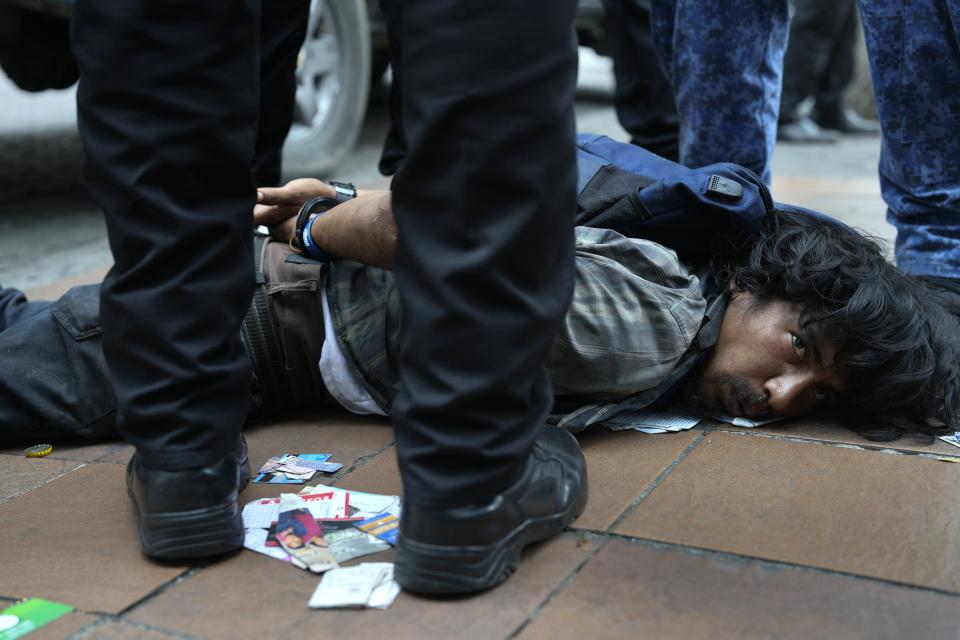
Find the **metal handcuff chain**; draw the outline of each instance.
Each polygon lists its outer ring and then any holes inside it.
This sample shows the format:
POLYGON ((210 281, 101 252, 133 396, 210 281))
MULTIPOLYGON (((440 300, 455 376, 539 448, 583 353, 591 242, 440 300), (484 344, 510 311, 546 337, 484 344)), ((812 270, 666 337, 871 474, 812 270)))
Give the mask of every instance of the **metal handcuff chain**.
MULTIPOLYGON (((339 204, 344 203, 357 197, 356 187, 351 183, 331 181, 328 184, 335 189, 335 197, 320 196, 309 199, 300 209, 297 215, 295 228, 290 237, 289 244, 291 250, 301 254, 310 255, 309 249, 310 244, 304 236, 309 226, 309 222, 313 213, 323 213, 339 204), (293 246, 296 239, 297 246, 293 246)), ((329 255, 318 247, 319 253, 326 257, 321 261, 329 261, 329 255)))
POLYGON ((337 198, 325 196, 318 196, 310 199, 305 202, 300 209, 297 215, 295 229, 290 238, 289 245, 293 251, 303 254, 306 246, 303 235, 311 216, 315 213, 323 213, 334 207, 340 203, 337 198), (295 240, 297 246, 293 245, 295 240))

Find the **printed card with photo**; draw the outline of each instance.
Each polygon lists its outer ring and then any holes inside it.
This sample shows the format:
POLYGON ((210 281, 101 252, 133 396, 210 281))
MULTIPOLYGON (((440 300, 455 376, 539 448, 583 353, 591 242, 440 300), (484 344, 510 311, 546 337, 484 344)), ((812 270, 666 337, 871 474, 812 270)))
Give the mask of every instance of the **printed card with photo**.
POLYGON ((337 566, 336 560, 327 545, 322 535, 321 530, 309 510, 304 508, 299 508, 280 512, 276 530, 276 539, 281 545, 293 558, 313 572, 320 573, 337 566))

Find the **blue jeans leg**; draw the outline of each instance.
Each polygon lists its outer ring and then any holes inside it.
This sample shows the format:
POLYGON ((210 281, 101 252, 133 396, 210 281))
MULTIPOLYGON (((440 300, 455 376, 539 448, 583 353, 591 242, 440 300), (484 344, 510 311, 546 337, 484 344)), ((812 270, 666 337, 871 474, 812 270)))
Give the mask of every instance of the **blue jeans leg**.
POLYGON ((874 0, 860 0, 860 7, 880 118, 883 138, 879 171, 882 195, 888 207, 887 220, 897 228, 895 251, 897 263, 904 270, 913 274, 960 278, 960 139, 957 135, 960 125, 960 0, 914 0, 909 3, 891 3, 874 0))
MULTIPOLYGON (((58 440, 71 437, 98 439, 115 436, 114 399, 101 347, 98 311, 99 285, 73 288, 56 302, 28 302, 20 295, 22 313, 0 331, 0 443, 8 444, 58 440)), ((0 293, 16 291, 3 289, 0 293)))
POLYGON ((783 59, 788 37, 788 1, 782 0, 652 0, 651 26, 659 60, 672 84, 681 121, 680 142, 680 162, 693 168, 719 162, 734 162, 751 169, 769 183, 780 101, 783 59))

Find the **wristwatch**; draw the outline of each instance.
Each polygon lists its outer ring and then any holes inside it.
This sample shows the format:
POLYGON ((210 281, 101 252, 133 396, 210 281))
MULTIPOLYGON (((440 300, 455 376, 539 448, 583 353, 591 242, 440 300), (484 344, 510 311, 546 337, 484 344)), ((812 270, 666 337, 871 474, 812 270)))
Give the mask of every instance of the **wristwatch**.
POLYGON ((337 205, 357 197, 357 191, 355 186, 351 183, 346 183, 331 181, 327 183, 334 188, 336 192, 335 198, 337 205))

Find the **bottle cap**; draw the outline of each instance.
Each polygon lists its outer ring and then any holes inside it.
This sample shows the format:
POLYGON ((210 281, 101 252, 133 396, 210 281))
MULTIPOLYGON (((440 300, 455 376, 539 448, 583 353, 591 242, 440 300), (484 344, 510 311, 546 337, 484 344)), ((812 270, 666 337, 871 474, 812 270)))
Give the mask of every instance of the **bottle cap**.
POLYGON ((44 457, 52 453, 53 449, 52 445, 48 444, 39 444, 26 448, 24 451, 24 456, 32 458, 37 458, 44 457))

